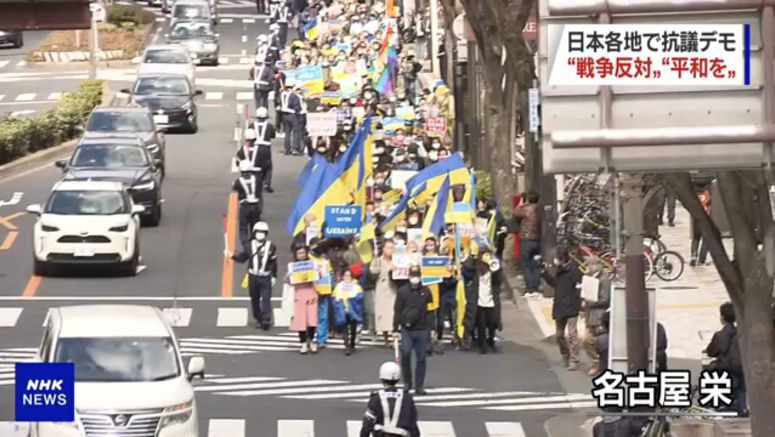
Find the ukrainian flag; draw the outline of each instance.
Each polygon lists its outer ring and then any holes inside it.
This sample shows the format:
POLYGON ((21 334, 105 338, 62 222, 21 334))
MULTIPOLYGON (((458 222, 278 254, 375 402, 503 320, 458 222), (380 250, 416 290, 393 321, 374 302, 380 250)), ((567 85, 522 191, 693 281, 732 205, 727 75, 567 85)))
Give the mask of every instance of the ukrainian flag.
POLYGON ((362 260, 366 264, 370 263, 373 258, 373 249, 372 242, 376 237, 376 226, 373 222, 365 225, 361 228, 360 237, 358 243, 358 250, 362 260))
POLYGON ((322 163, 327 163, 326 159, 321 155, 316 153, 308 162, 304 168, 300 173, 297 179, 297 183, 301 186, 305 185, 312 172, 316 167, 322 163))
POLYGON ((304 223, 303 218, 308 214, 313 214, 318 220, 323 221, 326 205, 342 205, 349 204, 352 200, 350 192, 341 179, 345 169, 340 161, 334 164, 323 162, 311 171, 309 178, 298 196, 286 223, 286 229, 288 233, 295 236, 304 230, 304 223))
POLYGON ((306 39, 312 41, 317 39, 319 32, 318 25, 318 21, 317 16, 304 25, 303 29, 306 39))
POLYGON ((449 177, 446 177, 429 208, 426 214, 422 227, 424 237, 433 236, 438 235, 445 225, 445 213, 451 208, 450 195, 451 186, 450 185, 449 177))
POLYGON ((386 231, 394 229, 397 223, 405 214, 412 196, 411 197, 407 191, 401 198, 397 204, 391 212, 380 225, 380 228, 386 231))
POLYGON ((411 178, 406 183, 406 191, 414 197, 420 194, 422 186, 430 192, 437 192, 447 175, 451 186, 461 184, 469 185, 471 181, 470 173, 466 167, 462 155, 458 152, 445 159, 426 168, 411 178))
POLYGON ((350 144, 348 148, 341 156, 338 161, 344 170, 341 178, 343 183, 349 191, 356 194, 356 201, 361 200, 364 202, 358 204, 365 206, 365 180, 373 173, 372 152, 369 141, 371 133, 371 117, 367 115, 350 144), (357 199, 357 194, 363 190, 363 199, 357 199))

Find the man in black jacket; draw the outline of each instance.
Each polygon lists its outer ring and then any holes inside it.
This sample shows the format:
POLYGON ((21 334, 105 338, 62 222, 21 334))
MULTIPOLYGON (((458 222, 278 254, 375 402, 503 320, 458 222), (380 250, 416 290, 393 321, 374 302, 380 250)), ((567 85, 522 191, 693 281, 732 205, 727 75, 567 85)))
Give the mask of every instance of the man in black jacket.
POLYGON ((374 436, 383 437, 419 437, 418 416, 414 401, 410 393, 397 387, 401 372, 399 366, 393 362, 385 362, 380 368, 380 379, 384 386, 381 390, 372 392, 369 399, 367 409, 364 415, 360 433, 360 437, 370 437, 374 436))
POLYGON ((708 356, 715 359, 704 369, 709 370, 725 370, 730 373, 733 383, 733 393, 738 413, 745 416, 748 414, 747 403, 747 389, 745 384, 736 326, 736 317, 733 306, 729 301, 719 307, 722 329, 715 332, 705 351, 708 356))
POLYGON ((563 246, 558 246, 555 251, 553 265, 542 271, 542 276, 555 290, 552 309, 552 316, 555 321, 556 337, 563 360, 563 364, 570 370, 577 370, 579 360, 579 340, 577 326, 578 316, 581 309, 581 285, 582 275, 574 261, 570 259, 567 248, 563 246), (567 327, 568 333, 567 340, 564 333, 567 327))
POLYGON ((424 384, 426 369, 426 354, 429 335, 427 319, 428 315, 427 305, 432 299, 429 289, 421 284, 421 270, 417 265, 410 267, 409 276, 409 281, 398 289, 394 307, 394 313, 393 330, 398 333, 401 343, 401 368, 405 384, 408 389, 416 387, 415 394, 420 395, 425 395, 424 384), (411 362, 412 354, 415 355, 416 363, 414 385, 412 375, 411 362))

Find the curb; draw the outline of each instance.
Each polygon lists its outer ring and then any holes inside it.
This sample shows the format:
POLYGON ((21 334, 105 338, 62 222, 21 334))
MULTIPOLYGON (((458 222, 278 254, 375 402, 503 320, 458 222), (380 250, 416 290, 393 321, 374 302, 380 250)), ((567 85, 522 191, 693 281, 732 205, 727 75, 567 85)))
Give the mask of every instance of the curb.
MULTIPOLYGON (((44 59, 42 63, 46 64, 51 63, 59 63, 82 62, 90 60, 90 53, 87 51, 71 51, 67 52, 35 52, 42 55, 44 59)), ((123 56, 123 50, 102 51, 101 50, 96 53, 98 62, 99 61, 121 59, 123 56)))
MULTIPOLYGON (((77 137, 58 145, 38 151, 32 154, 17 159, 0 166, 0 181, 5 181, 25 174, 34 171, 59 157, 69 154, 74 148, 78 141, 77 137)), ((117 100, 114 92, 104 82, 103 87, 103 96, 102 101, 98 106, 113 106, 117 100)))

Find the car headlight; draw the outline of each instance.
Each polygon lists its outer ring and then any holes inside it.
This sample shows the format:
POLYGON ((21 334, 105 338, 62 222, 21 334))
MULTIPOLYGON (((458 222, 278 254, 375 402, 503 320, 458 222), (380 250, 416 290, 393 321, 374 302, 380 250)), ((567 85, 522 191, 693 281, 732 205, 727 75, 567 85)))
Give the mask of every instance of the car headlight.
POLYGON ((114 232, 126 232, 128 229, 128 223, 124 223, 123 225, 114 226, 110 228, 109 227, 109 231, 114 232))
POLYGON ((193 411, 193 399, 190 401, 165 408, 163 417, 160 426, 162 428, 172 425, 186 422, 191 418, 193 411))
POLYGON ((41 226, 41 230, 44 232, 54 232, 59 231, 59 227, 43 224, 41 226))
POLYGON ((145 191, 154 189, 155 185, 155 181, 154 180, 150 180, 148 181, 143 181, 133 186, 132 185, 132 190, 141 191, 145 191))
POLYGON ((183 104, 180 108, 189 111, 191 111, 192 107, 192 103, 191 101, 187 101, 187 102, 183 104))
POLYGON ((209 51, 215 51, 218 47, 219 46, 215 43, 206 43, 205 45, 204 43, 204 48, 209 51))

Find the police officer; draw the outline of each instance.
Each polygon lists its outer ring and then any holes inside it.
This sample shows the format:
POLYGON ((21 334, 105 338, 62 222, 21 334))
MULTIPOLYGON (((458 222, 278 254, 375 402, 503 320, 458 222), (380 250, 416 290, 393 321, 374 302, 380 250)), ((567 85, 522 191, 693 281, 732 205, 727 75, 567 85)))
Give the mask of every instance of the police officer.
POLYGON ((269 94, 274 88, 275 70, 270 59, 265 58, 263 62, 252 67, 250 71, 250 79, 253 80, 254 88, 254 102, 256 108, 267 107, 269 94))
POLYGON ((267 0, 256 0, 257 13, 258 15, 262 15, 266 14, 266 4, 267 0))
POLYGON ((413 398, 409 392, 396 386, 401 377, 401 369, 395 362, 385 362, 380 366, 379 377, 385 388, 371 393, 363 420, 360 437, 420 437, 417 413, 413 398))
POLYGON ((244 160, 239 163, 240 177, 234 181, 232 189, 237 192, 240 207, 239 212, 239 231, 240 241, 243 246, 248 244, 250 238, 249 231, 253 225, 261 220, 262 207, 261 203, 262 199, 262 187, 263 183, 261 175, 260 168, 254 166, 250 160, 244 160))
POLYGON ((302 154, 303 142, 302 134, 303 130, 302 121, 302 103, 301 98, 297 92, 298 89, 295 80, 288 78, 285 83, 285 90, 280 94, 281 108, 283 116, 284 148, 285 155, 296 154, 302 154))
POLYGON ((251 301, 252 312, 257 326, 264 330, 270 330, 272 323, 272 307, 271 302, 272 288, 276 282, 277 272, 277 255, 276 247, 271 241, 267 240, 269 230, 266 222, 257 222, 253 227, 253 237, 243 248, 241 252, 231 255, 232 259, 238 262, 248 264, 248 288, 251 301))
POLYGON ((264 62, 267 58, 268 53, 269 49, 269 40, 268 35, 262 34, 257 36, 256 41, 256 46, 255 53, 256 57, 255 60, 257 65, 264 62))
POLYGON ((257 164, 260 169, 263 178, 264 188, 268 193, 273 193, 274 191, 271 185, 272 169, 271 142, 276 136, 274 126, 268 120, 268 112, 266 107, 259 107, 256 111, 256 119, 253 125, 256 133, 257 155, 257 164))
POLYGON ((290 14, 290 9, 287 3, 283 3, 277 8, 276 15, 276 22, 279 26, 279 32, 281 47, 285 47, 287 42, 288 30, 290 14))
POLYGON ((256 143, 256 131, 252 128, 247 128, 244 133, 245 143, 237 152, 235 159, 235 166, 239 167, 241 162, 246 161, 250 163, 251 167, 251 171, 258 171, 260 168, 258 157, 258 147, 256 143))
POLYGON ((267 54, 268 59, 275 61, 280 59, 280 52, 286 45, 281 41, 280 32, 280 27, 278 23, 274 23, 269 26, 270 31, 269 40, 269 48, 267 54))

